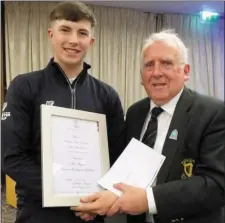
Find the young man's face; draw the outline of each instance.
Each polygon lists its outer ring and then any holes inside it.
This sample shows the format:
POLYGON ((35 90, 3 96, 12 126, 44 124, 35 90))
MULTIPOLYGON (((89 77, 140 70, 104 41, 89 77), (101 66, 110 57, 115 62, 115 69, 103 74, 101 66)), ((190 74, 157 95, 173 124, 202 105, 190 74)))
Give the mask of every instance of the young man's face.
POLYGON ((58 63, 62 63, 67 66, 72 66, 77 65, 83 62, 83 58, 84 58, 90 46, 93 44, 94 40, 92 36, 92 30, 90 22, 86 20, 82 20, 78 22, 74 22, 66 20, 58 20, 54 21, 48 31, 48 34, 51 41, 54 53, 54 58, 58 63))

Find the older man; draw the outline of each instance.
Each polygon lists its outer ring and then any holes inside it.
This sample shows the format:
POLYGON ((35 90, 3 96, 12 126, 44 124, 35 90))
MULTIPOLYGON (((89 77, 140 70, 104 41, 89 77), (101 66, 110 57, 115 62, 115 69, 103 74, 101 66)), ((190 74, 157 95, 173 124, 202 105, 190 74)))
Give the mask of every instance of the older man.
MULTIPOLYGON (((140 140, 155 150, 165 155, 166 159, 158 175, 157 180, 152 187, 143 189, 121 184, 114 186, 124 193, 119 199, 108 190, 83 199, 84 204, 74 210, 79 211, 90 211, 94 213, 111 215, 120 212, 128 213, 128 223, 141 222, 167 223, 171 222, 198 223, 222 223, 222 208, 225 203, 224 197, 225 179, 225 149, 224 145, 225 139, 225 107, 222 101, 198 93, 185 87, 185 82, 189 77, 188 52, 183 42, 172 32, 164 31, 151 35, 146 41, 142 53, 142 82, 148 95, 148 97, 136 103, 129 108, 126 117, 126 137, 127 143, 134 137, 140 140)), ((88 220, 94 217, 86 214, 77 213, 88 220)))

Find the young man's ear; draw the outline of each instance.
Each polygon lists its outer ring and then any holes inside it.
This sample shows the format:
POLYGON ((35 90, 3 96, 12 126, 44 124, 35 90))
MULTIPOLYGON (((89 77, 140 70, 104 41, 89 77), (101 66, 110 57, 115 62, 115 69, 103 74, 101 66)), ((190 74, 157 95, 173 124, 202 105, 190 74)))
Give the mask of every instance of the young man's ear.
POLYGON ((90 45, 92 46, 94 44, 95 40, 95 38, 93 36, 90 41, 90 45))
POLYGON ((48 31, 48 35, 50 39, 53 37, 53 33, 51 28, 49 28, 48 31))

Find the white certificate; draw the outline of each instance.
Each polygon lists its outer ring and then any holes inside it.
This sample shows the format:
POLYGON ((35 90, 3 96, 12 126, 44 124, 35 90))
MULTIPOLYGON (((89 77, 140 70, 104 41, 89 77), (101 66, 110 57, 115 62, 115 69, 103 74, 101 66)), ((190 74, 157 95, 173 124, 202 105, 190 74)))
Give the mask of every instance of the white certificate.
POLYGON ((102 190, 102 187, 98 185, 98 181, 109 169, 109 158, 107 138, 105 115, 81 111, 45 105, 41 105, 42 150, 42 163, 43 207, 60 206, 78 206, 80 198, 102 190))
POLYGON ((115 189, 113 186, 116 183, 124 183, 129 185, 138 187, 145 188, 152 185, 165 159, 164 155, 160 154, 151 148, 139 141, 133 138, 120 156, 109 171, 100 179, 98 183, 103 187, 113 192, 119 196, 121 196, 121 191, 115 189))

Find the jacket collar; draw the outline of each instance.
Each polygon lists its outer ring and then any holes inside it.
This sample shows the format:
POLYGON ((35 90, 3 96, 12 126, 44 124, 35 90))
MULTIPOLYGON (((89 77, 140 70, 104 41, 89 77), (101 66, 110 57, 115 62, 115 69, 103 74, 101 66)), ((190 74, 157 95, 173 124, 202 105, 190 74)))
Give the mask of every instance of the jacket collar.
MULTIPOLYGON (((45 69, 46 72, 49 76, 49 74, 53 76, 59 80, 63 81, 65 84, 69 84, 68 79, 64 73, 63 72, 62 67, 61 69, 58 63, 54 62, 54 58, 51 58, 46 68, 45 69)), ((88 75, 88 69, 92 68, 91 67, 90 65, 85 62, 83 64, 83 69, 80 74, 79 74, 75 80, 79 81, 76 83, 82 84, 84 80, 85 80, 88 75)))

